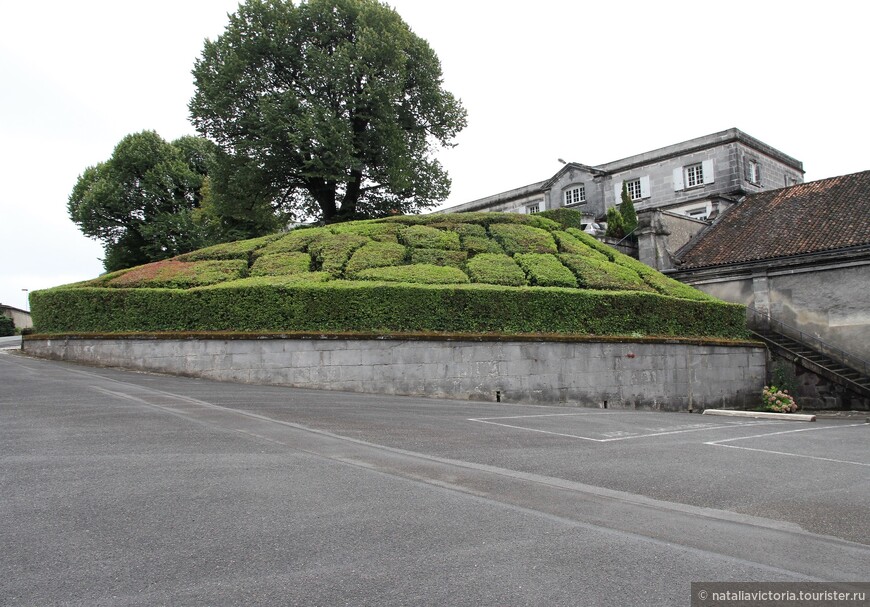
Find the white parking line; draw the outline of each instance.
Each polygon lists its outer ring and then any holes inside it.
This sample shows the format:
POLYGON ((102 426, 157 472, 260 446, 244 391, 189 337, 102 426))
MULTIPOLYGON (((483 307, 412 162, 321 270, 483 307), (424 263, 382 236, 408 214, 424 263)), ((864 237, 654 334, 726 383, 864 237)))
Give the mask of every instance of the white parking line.
POLYGON ((870 464, 866 463, 793 453, 764 449, 745 447, 727 444, 722 444, 736 441, 795 433, 799 432, 818 431, 839 428, 845 428, 863 426, 867 426, 866 422, 856 424, 842 425, 807 428, 762 434, 750 436, 725 439, 703 443, 706 445, 744 450, 813 460, 870 467, 870 464))
POLYGON ((599 433, 607 438, 599 438, 556 432, 497 422, 491 420, 516 419, 548 417, 589 415, 591 413, 572 413, 570 414, 551 414, 520 416, 513 416, 486 418, 470 418, 469 421, 557 436, 602 443, 693 432, 748 426, 767 425, 772 422, 760 422, 730 423, 722 425, 696 424, 692 427, 658 431, 640 434, 622 431, 599 433))

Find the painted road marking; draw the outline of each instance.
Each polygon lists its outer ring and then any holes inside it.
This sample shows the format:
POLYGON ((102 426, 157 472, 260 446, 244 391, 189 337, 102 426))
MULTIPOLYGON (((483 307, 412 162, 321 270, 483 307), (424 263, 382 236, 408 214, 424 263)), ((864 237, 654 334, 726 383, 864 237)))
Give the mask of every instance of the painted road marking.
POLYGON ((558 414, 545 414, 522 416, 513 416, 482 418, 470 418, 468 421, 533 432, 601 443, 669 435, 693 432, 749 426, 766 425, 773 422, 741 422, 716 425, 704 423, 690 424, 660 428, 647 428, 647 433, 640 433, 628 431, 613 431, 597 433, 605 438, 600 438, 543 430, 519 425, 503 423, 493 420, 511 420, 535 418, 579 416, 600 414, 637 413, 633 412, 584 412, 580 413, 558 414))
POLYGON ((820 431, 838 428, 847 428, 863 426, 867 426, 867 423, 856 423, 858 424, 841 425, 807 428, 762 434, 744 437, 739 437, 703 443, 706 445, 730 448, 763 453, 829 462, 870 467, 868 463, 815 456, 765 449, 745 447, 723 443, 788 434, 792 434, 800 432, 816 431, 820 431))

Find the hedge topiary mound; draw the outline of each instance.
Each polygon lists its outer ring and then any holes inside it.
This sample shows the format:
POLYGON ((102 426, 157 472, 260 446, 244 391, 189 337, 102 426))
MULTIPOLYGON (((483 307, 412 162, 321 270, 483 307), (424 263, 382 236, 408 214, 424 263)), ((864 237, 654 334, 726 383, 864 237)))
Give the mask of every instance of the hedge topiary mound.
POLYGON ((746 336, 743 307, 725 303, 663 275, 601 243, 566 222, 560 223, 541 216, 497 213, 472 213, 397 217, 294 230, 287 233, 210 247, 168 260, 104 275, 93 280, 31 293, 31 306, 35 324, 41 333, 93 333, 175 331, 340 332, 436 332, 557 333, 591 335, 641 335, 740 338, 746 336))

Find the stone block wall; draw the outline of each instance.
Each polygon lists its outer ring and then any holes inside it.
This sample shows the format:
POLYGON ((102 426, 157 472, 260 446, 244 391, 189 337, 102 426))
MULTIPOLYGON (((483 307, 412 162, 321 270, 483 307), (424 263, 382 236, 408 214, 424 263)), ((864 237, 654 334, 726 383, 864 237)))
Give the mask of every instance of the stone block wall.
POLYGON ((573 341, 439 341, 396 339, 313 339, 291 338, 247 339, 167 339, 145 338, 99 339, 28 337, 23 348, 29 355, 91 364, 239 382, 383 394, 590 407, 690 410, 724 407, 753 407, 758 404, 766 373, 766 350, 760 346, 729 346, 686 343, 648 343, 573 341))

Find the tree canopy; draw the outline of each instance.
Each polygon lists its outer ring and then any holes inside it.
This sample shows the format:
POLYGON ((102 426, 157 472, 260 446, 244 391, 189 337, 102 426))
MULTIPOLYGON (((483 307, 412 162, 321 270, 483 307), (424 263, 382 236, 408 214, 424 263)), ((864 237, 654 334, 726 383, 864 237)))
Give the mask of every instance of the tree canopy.
POLYGON ((276 214, 333 221, 419 211, 434 206, 449 194, 450 178, 433 154, 439 146, 449 146, 466 123, 466 113, 459 100, 443 88, 440 62, 426 41, 416 35, 393 9, 375 0, 307 0, 295 5, 287 0, 246 0, 231 17, 225 32, 214 41, 207 40, 193 71, 196 91, 189 105, 192 122, 201 134, 214 140, 221 150, 215 177, 215 202, 222 214, 258 222, 276 214))
POLYGON ((143 131, 123 138, 115 148, 111 157, 106 161, 87 168, 79 177, 69 198, 68 209, 71 218, 87 236, 103 242, 105 251, 104 266, 107 272, 167 258, 211 244, 215 239, 216 223, 203 208, 203 196, 207 188, 208 167, 213 161, 215 146, 210 141, 196 137, 183 137, 171 143, 166 142, 155 131, 143 131))

